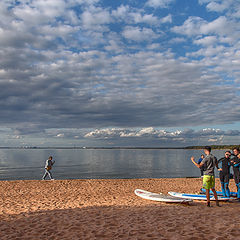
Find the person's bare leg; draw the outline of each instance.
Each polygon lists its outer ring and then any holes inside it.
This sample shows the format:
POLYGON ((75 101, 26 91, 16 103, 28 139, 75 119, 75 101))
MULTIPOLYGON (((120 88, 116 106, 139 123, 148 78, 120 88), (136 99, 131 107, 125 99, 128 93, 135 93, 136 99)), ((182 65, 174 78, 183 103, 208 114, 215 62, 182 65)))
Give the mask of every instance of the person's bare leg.
POLYGON ((212 189, 211 189, 214 194, 214 197, 216 201, 216 205, 219 206, 220 206, 219 203, 217 194, 215 188, 214 188, 212 189))
POLYGON ((208 189, 206 189, 206 194, 207 202, 207 206, 210 207, 210 190, 208 189))

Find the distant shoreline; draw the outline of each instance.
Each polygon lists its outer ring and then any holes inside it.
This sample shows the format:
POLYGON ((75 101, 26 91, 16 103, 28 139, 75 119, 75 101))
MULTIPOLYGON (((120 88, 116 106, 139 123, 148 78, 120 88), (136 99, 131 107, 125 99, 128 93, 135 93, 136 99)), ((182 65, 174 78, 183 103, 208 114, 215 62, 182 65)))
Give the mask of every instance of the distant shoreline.
POLYGON ((183 147, 0 147, 0 149, 100 149, 98 150, 103 149, 109 150, 114 149, 118 150, 116 149, 186 149, 183 147))
MULTIPOLYGON (((178 147, 38 147, 24 146, 22 147, 0 147, 0 149, 84 149, 109 150, 122 150, 120 149, 130 150, 139 149, 146 150, 150 149, 149 150, 167 149, 171 150, 172 149, 181 149, 190 150, 188 149, 196 150, 200 150, 204 148, 204 146, 196 146, 178 147)), ((236 147, 240 148, 240 145, 209 145, 211 146, 213 150, 217 150, 232 149, 236 147)))
MULTIPOLYGON (((229 150, 229 149, 231 150, 235 148, 240 148, 240 145, 210 145, 213 150, 225 150, 225 149, 229 150)), ((204 146, 189 146, 184 148, 185 149, 193 149, 200 150, 204 148, 204 146)))

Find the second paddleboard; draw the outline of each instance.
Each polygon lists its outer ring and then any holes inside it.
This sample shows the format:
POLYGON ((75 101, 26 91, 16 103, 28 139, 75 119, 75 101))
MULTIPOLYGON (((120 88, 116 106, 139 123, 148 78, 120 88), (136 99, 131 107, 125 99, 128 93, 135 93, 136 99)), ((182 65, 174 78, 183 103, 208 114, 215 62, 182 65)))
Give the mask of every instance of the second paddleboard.
MULTIPOLYGON (((184 193, 172 192, 168 192, 169 195, 176 197, 185 199, 200 200, 205 200, 205 201, 207 200, 206 195, 200 194, 190 194, 184 193)), ((223 197, 219 196, 218 199, 220 201, 227 201, 231 199, 227 197, 223 197)), ((215 200, 214 196, 212 195, 210 195, 210 200, 215 200)))

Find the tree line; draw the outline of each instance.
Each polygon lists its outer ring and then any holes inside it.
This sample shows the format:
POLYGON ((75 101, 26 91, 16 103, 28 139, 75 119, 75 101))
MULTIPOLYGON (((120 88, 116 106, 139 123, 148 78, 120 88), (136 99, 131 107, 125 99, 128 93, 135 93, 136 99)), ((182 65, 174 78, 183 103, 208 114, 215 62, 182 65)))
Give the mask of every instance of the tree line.
MULTIPOLYGON (((240 145, 209 145, 214 151, 214 149, 217 150, 229 149, 231 150, 235 148, 240 148, 240 145)), ((206 146, 187 146, 189 147, 185 147, 185 149, 202 149, 206 146)))

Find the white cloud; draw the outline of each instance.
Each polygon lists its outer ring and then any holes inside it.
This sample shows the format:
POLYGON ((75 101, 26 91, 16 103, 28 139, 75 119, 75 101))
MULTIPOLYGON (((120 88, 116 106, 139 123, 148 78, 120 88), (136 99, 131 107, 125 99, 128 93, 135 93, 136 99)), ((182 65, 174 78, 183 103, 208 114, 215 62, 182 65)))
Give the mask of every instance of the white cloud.
POLYGON ((60 133, 55 136, 58 138, 63 138, 64 136, 64 134, 62 133, 60 133))
POLYGON ((120 135, 122 130, 113 128, 114 129, 102 129, 98 130, 98 129, 88 133, 83 137, 88 138, 100 138, 98 137, 105 139, 112 138, 116 136, 119 136, 119 133, 120 135))
POLYGON ((171 29, 176 33, 182 34, 183 35, 192 36, 204 34, 214 34, 222 36, 226 34, 230 34, 233 30, 233 25, 236 25, 233 23, 229 22, 225 16, 221 16, 211 22, 208 22, 199 17, 190 17, 186 20, 182 26, 176 26, 171 29))
POLYGON ((207 135, 213 135, 211 134, 215 135, 215 134, 219 135, 220 133, 220 135, 224 133, 224 132, 219 129, 205 128, 206 129, 202 129, 200 132, 201 136, 202 134, 207 135))
POLYGON ((170 41, 170 43, 176 44, 177 43, 182 43, 187 41, 187 39, 182 37, 175 37, 177 38, 172 38, 170 41))
POLYGON ((203 48, 195 52, 187 54, 187 56, 199 56, 210 57, 214 57, 218 56, 219 52, 224 52, 225 49, 224 46, 220 46, 222 45, 214 47, 213 46, 209 46, 205 48, 203 48))
POLYGON ((124 19, 128 16, 130 11, 130 7, 127 5, 122 5, 117 8, 117 9, 112 11, 112 15, 115 17, 124 19))
POLYGON ((209 34, 214 33, 219 35, 223 35, 232 31, 231 24, 230 24, 225 16, 221 16, 219 17, 213 21, 206 24, 202 24, 202 26, 200 28, 200 33, 207 34, 209 34))
POLYGON ((133 21, 135 24, 142 23, 147 23, 152 25, 155 24, 159 23, 159 21, 157 17, 152 15, 153 14, 144 14, 144 15, 138 12, 134 13, 131 13, 130 16, 132 17, 133 21))
POLYGON ((230 6, 234 3, 234 0, 199 0, 199 3, 202 4, 207 4, 206 7, 209 11, 222 12, 225 10, 228 10, 230 6))
POLYGON ((191 129, 187 129, 182 131, 178 130, 174 131, 168 131, 161 129, 156 129, 152 127, 137 129, 97 129, 90 132, 85 135, 84 138, 93 139, 103 140, 110 139, 117 142, 122 138, 127 139, 124 141, 130 141, 133 137, 136 141, 141 139, 146 141, 152 139, 160 142, 164 141, 172 144, 172 143, 181 142, 185 144, 195 144, 197 143, 206 144, 207 142, 216 144, 219 143, 223 144, 225 138, 231 137, 235 139, 239 135, 239 131, 235 130, 229 131, 225 131, 218 129, 211 129, 211 128, 199 130, 200 131, 195 131, 191 129))
POLYGON ((152 29, 148 28, 144 28, 128 26, 129 27, 125 27, 122 33, 122 34, 126 39, 135 41, 139 42, 144 41, 150 41, 158 37, 159 36, 155 33, 154 33, 152 29))
POLYGON ((161 23, 172 23, 172 16, 173 15, 169 14, 167 16, 162 18, 161 21, 161 23))
POLYGON ((161 45, 158 43, 152 43, 154 44, 149 44, 147 47, 147 49, 152 50, 157 50, 161 48, 161 45))
POLYGON ((182 26, 176 26, 172 28, 172 31, 179 34, 190 36, 198 35, 202 33, 201 32, 200 30, 203 25, 208 23, 206 21, 199 17, 191 16, 186 20, 182 26))
POLYGON ((170 21, 170 16, 168 16, 162 20, 158 19, 158 17, 153 15, 154 14, 148 14, 146 13, 142 10, 134 8, 131 8, 127 5, 122 5, 117 8, 117 9, 112 11, 111 16, 116 19, 114 20, 117 22, 122 21, 126 23, 127 24, 136 24, 143 23, 152 25, 156 25, 161 23, 161 21, 170 21))
POLYGON ((144 128, 140 130, 136 136, 151 135, 155 133, 154 129, 152 128, 154 127, 147 127, 149 128, 144 128))
POLYGON ((240 6, 239 6, 235 8, 235 11, 232 16, 236 18, 240 18, 240 6))
POLYGON ((102 139, 111 138, 120 138, 145 137, 149 136, 153 137, 158 135, 159 131, 155 130, 151 127, 147 128, 144 128, 139 130, 125 129, 97 129, 88 133, 83 137, 88 138, 97 138, 99 139, 104 138, 102 139))
POLYGON ((81 17, 83 25, 83 27, 89 29, 87 28, 94 29, 96 26, 100 25, 107 24, 111 22, 111 17, 109 11, 105 9, 103 9, 99 7, 93 7, 93 6, 89 8, 82 13, 81 17))
POLYGON ((146 4, 147 5, 154 8, 168 8, 171 3, 172 5, 172 3, 176 1, 174 0, 148 0, 146 4))
POLYGON ((207 140, 209 141, 207 142, 214 143, 219 141, 219 139, 215 138, 211 138, 207 140))
POLYGON ((79 28, 77 27, 72 26, 68 25, 64 25, 52 26, 46 25, 42 27, 39 27, 39 30, 38 28, 39 33, 46 35, 49 37, 62 37, 64 39, 68 37, 70 35, 79 31, 79 28))
POLYGON ((206 46, 215 44, 216 42, 217 44, 217 40, 216 36, 209 36, 195 40, 194 41, 195 44, 200 45, 206 45, 206 46))
POLYGON ((106 50, 110 52, 112 51, 118 53, 119 53, 123 52, 124 48, 124 45, 122 44, 123 43, 117 40, 113 39, 111 40, 109 40, 109 44, 106 46, 105 47, 106 50))
POLYGON ((27 4, 21 4, 16 8, 12 9, 15 16, 29 25, 34 25, 42 23, 47 23, 52 20, 61 15, 64 14, 65 8, 66 8, 66 4, 64 0, 35 0, 31 1, 27 1, 27 4))
POLYGON ((224 3, 220 4, 216 2, 210 2, 207 6, 207 8, 211 11, 221 12, 225 10, 227 7, 228 9, 229 4, 225 1, 224 3))

